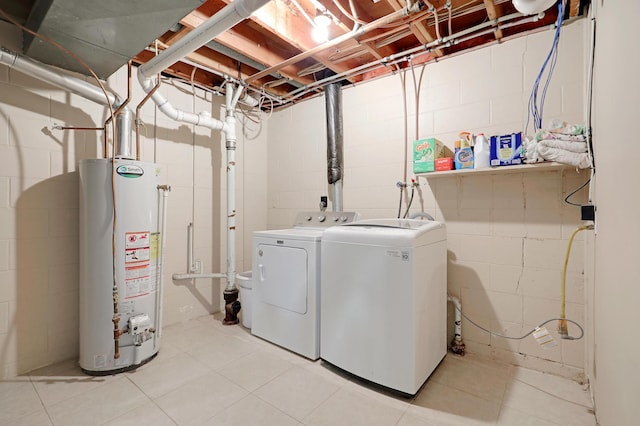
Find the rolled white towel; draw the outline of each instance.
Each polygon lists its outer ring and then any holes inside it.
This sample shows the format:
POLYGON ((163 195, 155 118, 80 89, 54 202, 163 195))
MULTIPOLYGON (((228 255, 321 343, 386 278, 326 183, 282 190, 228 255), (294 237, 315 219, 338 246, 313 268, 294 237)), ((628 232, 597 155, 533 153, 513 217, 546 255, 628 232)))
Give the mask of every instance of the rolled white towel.
MULTIPOLYGON (((539 156, 549 161, 553 161, 574 166, 581 169, 585 169, 590 167, 589 157, 587 152, 582 151, 574 151, 551 146, 548 144, 544 144, 542 140, 537 147, 539 156)), ((570 145, 578 145, 583 143, 570 142, 566 142, 570 145)), ((560 141, 550 141, 555 143, 562 142, 560 141)), ((586 151, 586 145, 584 150, 586 151)))

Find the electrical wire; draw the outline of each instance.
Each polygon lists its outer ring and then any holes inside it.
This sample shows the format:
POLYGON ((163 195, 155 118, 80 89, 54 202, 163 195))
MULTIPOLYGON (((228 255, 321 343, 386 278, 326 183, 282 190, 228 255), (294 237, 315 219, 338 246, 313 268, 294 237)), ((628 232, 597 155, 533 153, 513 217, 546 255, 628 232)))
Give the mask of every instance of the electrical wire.
POLYGON ((581 204, 574 203, 570 201, 569 202, 569 198, 575 194, 591 182, 591 177, 589 177, 584 183, 572 192, 565 197, 564 202, 570 205, 580 207, 583 205, 581 204))
MULTIPOLYGON (((487 329, 478 324, 472 320, 466 315, 458 307, 454 305, 456 309, 460 312, 461 316, 463 317, 473 325, 482 330, 496 337, 512 340, 522 340, 534 333, 537 329, 553 321, 564 320, 559 318, 552 318, 545 321, 541 323, 536 327, 531 330, 525 334, 521 336, 508 336, 497 333, 487 329)), ((580 335, 576 337, 570 336, 562 336, 563 340, 577 340, 581 339, 584 335, 584 329, 575 321, 568 319, 563 319, 566 321, 573 324, 578 327, 580 331, 580 335)))
POLYGON ((538 130, 542 128, 543 112, 546 94, 556 65, 558 53, 558 45, 564 16, 565 0, 561 0, 558 5, 558 15, 556 23, 556 27, 551 48, 541 67, 540 71, 535 79, 529 99, 527 119, 524 133, 528 133, 529 120, 533 120, 534 130, 534 134, 538 130), (540 98, 538 98, 539 85, 546 70, 547 74, 540 98))

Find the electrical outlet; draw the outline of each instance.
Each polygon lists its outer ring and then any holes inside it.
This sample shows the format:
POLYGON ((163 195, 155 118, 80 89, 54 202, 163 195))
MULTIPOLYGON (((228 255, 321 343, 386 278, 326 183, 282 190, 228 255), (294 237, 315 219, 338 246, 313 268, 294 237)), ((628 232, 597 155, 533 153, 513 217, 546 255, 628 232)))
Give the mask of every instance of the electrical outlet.
POLYGON ((586 221, 595 221, 595 205, 582 205, 581 208, 581 220, 586 221))

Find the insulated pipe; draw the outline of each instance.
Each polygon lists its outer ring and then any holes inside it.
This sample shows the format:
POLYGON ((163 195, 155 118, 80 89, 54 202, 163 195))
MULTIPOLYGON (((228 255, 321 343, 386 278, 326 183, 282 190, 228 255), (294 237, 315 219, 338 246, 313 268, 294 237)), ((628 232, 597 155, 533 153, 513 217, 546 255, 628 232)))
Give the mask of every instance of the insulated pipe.
POLYGON ((325 87, 326 124, 327 128, 327 169, 328 182, 331 186, 332 194, 332 211, 343 211, 342 204, 343 156, 343 134, 342 111, 341 86, 339 83, 332 83, 325 87))
POLYGON ((453 296, 447 295, 447 300, 452 302, 455 308, 454 331, 454 338, 451 343, 451 349, 453 353, 460 355, 465 355, 465 345, 462 339, 461 318, 461 303, 458 298, 453 296))
MULTIPOLYGON (((101 89, 86 81, 66 74, 60 71, 36 61, 10 51, 4 48, 0 48, 0 62, 6 65, 30 76, 46 82, 58 87, 69 91, 86 99, 105 106, 111 105, 116 109, 121 105, 123 101, 113 94, 107 92, 108 100, 105 96, 101 89)), ((116 118, 119 145, 119 149, 123 149, 131 144, 131 111, 125 107, 116 118)))
POLYGON ((218 35, 226 31, 245 19, 262 6, 269 2, 269 0, 237 0, 225 7, 166 50, 161 54, 156 56, 140 67, 138 71, 140 76, 144 79, 148 79, 161 72, 167 68, 204 45, 218 35))

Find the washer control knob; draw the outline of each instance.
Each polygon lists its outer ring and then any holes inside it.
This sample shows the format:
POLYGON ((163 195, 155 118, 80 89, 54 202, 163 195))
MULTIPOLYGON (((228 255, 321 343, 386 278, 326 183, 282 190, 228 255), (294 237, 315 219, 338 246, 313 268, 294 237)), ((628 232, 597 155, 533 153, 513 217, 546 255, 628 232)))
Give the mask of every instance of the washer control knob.
POLYGON ((334 222, 338 222, 340 219, 340 217, 336 216, 334 216, 333 219, 334 222))
POLYGON ((308 223, 309 222, 312 220, 312 216, 308 215, 306 217, 305 215, 305 219, 308 223))
POLYGON ((339 221, 346 222, 348 219, 348 217, 344 215, 339 218, 341 220, 339 221))
POLYGON ((326 217, 327 216, 322 215, 321 216, 317 216, 319 217, 317 218, 320 223, 321 221, 321 223, 325 221, 326 217))

